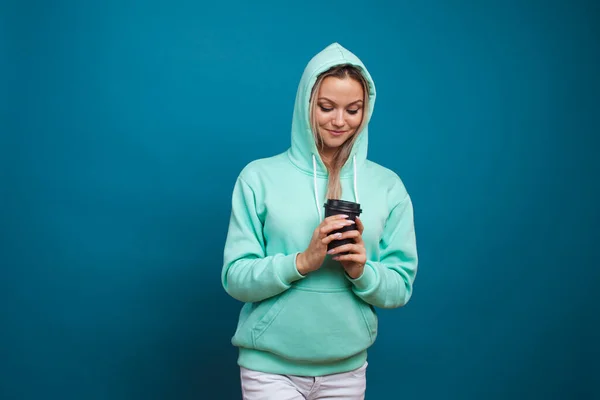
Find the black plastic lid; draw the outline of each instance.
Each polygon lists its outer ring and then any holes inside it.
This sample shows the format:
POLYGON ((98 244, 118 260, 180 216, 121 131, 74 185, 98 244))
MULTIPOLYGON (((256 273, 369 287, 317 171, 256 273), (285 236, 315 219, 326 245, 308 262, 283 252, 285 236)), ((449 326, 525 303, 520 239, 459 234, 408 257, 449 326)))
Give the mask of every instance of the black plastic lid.
POLYGON ((358 203, 347 201, 335 199, 329 199, 325 205, 326 208, 342 212, 346 212, 359 214, 363 211, 360 208, 360 204, 358 203))

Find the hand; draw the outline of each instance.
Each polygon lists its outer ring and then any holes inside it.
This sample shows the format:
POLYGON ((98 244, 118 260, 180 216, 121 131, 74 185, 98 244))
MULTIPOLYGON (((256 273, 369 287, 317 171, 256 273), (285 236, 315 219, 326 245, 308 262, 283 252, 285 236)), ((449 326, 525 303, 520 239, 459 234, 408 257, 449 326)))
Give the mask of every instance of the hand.
POLYGON ((331 234, 332 231, 337 230, 345 226, 350 226, 356 222, 348 219, 348 215, 335 215, 330 217, 325 218, 314 231, 310 242, 308 248, 297 256, 296 264, 299 273, 305 275, 320 268, 327 254, 327 246, 331 241, 340 239, 344 236, 340 233, 331 234))
POLYGON ((354 239, 355 244, 348 244, 337 247, 327 253, 334 255, 333 259, 340 262, 349 276, 353 279, 360 277, 363 273, 366 262, 366 251, 362 237, 364 227, 361 220, 357 217, 356 220, 356 224, 357 230, 348 231, 343 233, 341 239, 350 238, 354 239), (350 253, 345 255, 336 255, 334 254, 344 253, 346 252, 350 253))

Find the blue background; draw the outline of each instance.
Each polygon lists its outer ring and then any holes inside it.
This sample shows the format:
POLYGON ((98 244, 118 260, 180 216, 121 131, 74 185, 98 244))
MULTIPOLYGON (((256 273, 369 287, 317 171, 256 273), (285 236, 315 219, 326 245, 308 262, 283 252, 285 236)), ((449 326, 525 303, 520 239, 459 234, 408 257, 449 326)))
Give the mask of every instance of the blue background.
POLYGON ((296 86, 309 58, 336 40, 364 59, 380 90, 371 127, 370 158, 396 171, 404 179, 415 205, 420 262, 413 300, 403 309, 380 311, 381 333, 370 354, 367 399, 587 399, 599 395, 598 260, 598 166, 600 38, 600 5, 592 1, 425 1, 367 2, 351 0, 303 3, 226 1, 205 3, 196 1, 4 2, 0 14, 0 130, 0 399, 240 399, 236 352, 230 343, 241 304, 225 295, 219 280, 233 184, 241 168, 249 161, 287 149, 296 86))

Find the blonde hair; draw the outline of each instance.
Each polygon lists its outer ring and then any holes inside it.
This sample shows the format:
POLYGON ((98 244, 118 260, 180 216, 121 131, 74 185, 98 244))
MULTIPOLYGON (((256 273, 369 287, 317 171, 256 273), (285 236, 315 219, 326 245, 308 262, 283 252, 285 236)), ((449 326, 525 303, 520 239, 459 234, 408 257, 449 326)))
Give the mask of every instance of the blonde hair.
POLYGON ((342 145, 336 151, 329 165, 326 162, 326 166, 329 172, 329 177, 326 197, 329 199, 340 199, 342 194, 340 178, 341 169, 348 159, 354 144, 358 136, 364 127, 367 120, 366 115, 369 109, 369 84, 358 68, 352 65, 346 64, 335 66, 319 75, 312 89, 309 106, 310 112, 310 124, 317 148, 320 154, 324 144, 319 133, 315 110, 317 106, 317 96, 323 81, 328 77, 335 77, 341 79, 351 78, 360 83, 363 89, 363 111, 361 123, 354 134, 342 145))

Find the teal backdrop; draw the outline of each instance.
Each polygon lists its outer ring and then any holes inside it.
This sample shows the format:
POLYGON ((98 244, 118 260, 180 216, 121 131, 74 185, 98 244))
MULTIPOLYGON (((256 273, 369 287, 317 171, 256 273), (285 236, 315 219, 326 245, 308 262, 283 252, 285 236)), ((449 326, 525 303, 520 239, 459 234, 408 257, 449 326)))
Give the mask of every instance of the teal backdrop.
POLYGON ((236 352, 230 343, 241 304, 227 296, 220 285, 220 274, 233 185, 239 171, 248 161, 282 152, 289 146, 294 93, 305 65, 314 54, 335 40, 359 55, 371 70, 380 91, 371 127, 370 158, 398 172, 414 199, 420 263, 413 299, 404 309, 380 311, 380 335, 370 354, 367 399, 598 399, 599 346, 598 193, 600 6, 596 1, 327 1, 282 2, 116 1, 7 1, 0 7, 0 180, 0 399, 59 399, 63 400, 240 399, 236 352))

